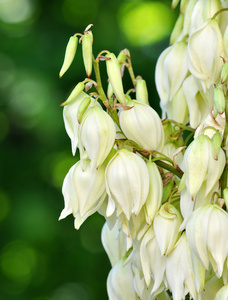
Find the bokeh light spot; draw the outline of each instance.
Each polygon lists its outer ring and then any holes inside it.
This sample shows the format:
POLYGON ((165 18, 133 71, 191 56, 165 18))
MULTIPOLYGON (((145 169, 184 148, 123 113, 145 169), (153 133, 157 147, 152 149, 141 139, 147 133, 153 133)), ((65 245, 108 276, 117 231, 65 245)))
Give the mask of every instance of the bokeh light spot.
POLYGON ((0 53, 0 66, 1 64, 0 73, 0 88, 5 88, 9 86, 9 84, 11 84, 15 76, 15 68, 13 62, 7 55, 0 53))
MULTIPOLYGON (((0 112, 0 129, 1 127, 0 134, 0 142, 4 140, 5 136, 6 137, 9 130, 9 121, 6 115, 2 112, 0 112)), ((0 214, 1 215, 1 211, 0 214)), ((0 218, 1 220, 1 217, 0 218)))
POLYGON ((0 2, 0 18, 3 22, 10 23, 20 23, 25 21, 29 19, 33 15, 34 7, 33 2, 35 1, 23 0, 3 0, 1 1, 0 2))
MULTIPOLYGON (((0 221, 3 221, 7 216, 10 210, 10 201, 8 195, 1 190, 0 191, 0 209, 1 207, 0 212, 0 221)), ((1 113, 0 115, 0 125, 1 123, 1 113)))
POLYGON ((30 281, 31 277, 36 266, 37 259, 35 250, 26 244, 28 243, 21 240, 14 240, 5 246, 1 254, 0 259, 0 264, 3 274, 10 279, 17 282, 26 283, 30 281))
POLYGON ((74 283, 68 283, 60 287, 55 291, 53 296, 53 300, 88 300, 89 298, 88 294, 86 290, 82 285, 74 283))
POLYGON ((165 3, 160 2, 126 2, 121 5, 118 16, 119 18, 119 24, 120 28, 126 37, 132 45, 137 46, 143 46, 155 43, 165 38, 170 34, 175 21, 175 16, 170 9, 165 3))

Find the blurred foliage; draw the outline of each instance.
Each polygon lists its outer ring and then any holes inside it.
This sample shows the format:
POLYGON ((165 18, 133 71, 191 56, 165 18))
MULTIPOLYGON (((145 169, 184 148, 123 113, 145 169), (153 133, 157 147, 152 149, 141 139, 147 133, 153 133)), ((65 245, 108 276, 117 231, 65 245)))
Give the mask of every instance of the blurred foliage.
MULTIPOLYGON (((70 36, 77 32, 82 32, 88 24, 93 23, 94 45, 95 56, 103 49, 107 49, 117 54, 124 48, 128 48, 131 52, 135 75, 141 75, 147 81, 151 105, 159 111, 158 97, 155 89, 154 78, 155 63, 162 50, 168 46, 168 38, 177 14, 170 9, 171 1, 75 0, 0 0, 0 91, 1 95, 0 106, 0 149, 1 153, 0 168, 1 181, 0 186, 0 299, 9 300, 70 300, 107 299, 106 280, 110 267, 109 261, 101 245, 100 234, 105 219, 97 214, 89 218, 78 232, 73 227, 73 216, 58 223, 58 218, 63 206, 61 187, 64 178, 69 169, 77 160, 78 156, 72 157, 70 141, 65 131, 62 119, 62 108, 58 105, 64 101, 77 82, 85 78, 80 46, 71 69, 59 80, 58 75, 62 63, 66 45, 70 36)), ((126 79, 126 90, 131 87, 130 79, 126 79)), ((105 75, 105 67, 103 63, 101 70, 105 75)))

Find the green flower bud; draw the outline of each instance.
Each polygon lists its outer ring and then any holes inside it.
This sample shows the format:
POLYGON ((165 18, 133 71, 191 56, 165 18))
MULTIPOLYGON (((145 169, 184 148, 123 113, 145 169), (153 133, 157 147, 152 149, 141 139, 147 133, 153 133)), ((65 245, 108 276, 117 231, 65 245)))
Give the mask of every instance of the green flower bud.
POLYGON ((92 40, 93 40, 91 32, 90 33, 84 34, 82 38, 82 50, 83 60, 87 76, 87 77, 91 77, 90 76, 92 72, 92 40))
POLYGON ((69 40, 66 48, 64 60, 63 64, 60 71, 59 75, 60 79, 68 69, 70 66, 75 56, 77 48, 78 43, 78 39, 77 36, 71 36, 69 40))
POLYGON ((147 86, 146 85, 146 81, 142 79, 138 79, 136 85, 136 100, 137 100, 149 105, 148 94, 147 86))
POLYGON ((228 210, 228 187, 226 187, 223 191, 224 200, 225 202, 227 212, 228 210))
POLYGON ((121 75, 118 61, 114 54, 112 53, 108 53, 106 56, 106 57, 111 59, 107 60, 106 59, 106 64, 108 76, 113 90, 117 98, 121 103, 126 104, 126 100, 124 94, 123 88, 121 75))
POLYGON ((65 102, 62 103, 61 106, 65 106, 69 104, 75 100, 82 92, 83 91, 85 86, 83 82, 79 82, 75 87, 65 102))
POLYGON ((89 97, 85 97, 82 102, 81 102, 77 112, 77 119, 79 124, 81 123, 82 119, 83 116, 85 112, 89 106, 91 102, 91 98, 89 97))
POLYGON ((176 22, 170 37, 170 44, 173 45, 177 40, 181 33, 183 29, 184 18, 184 14, 180 14, 176 22))
POLYGON ((221 135, 218 131, 213 135, 212 142, 212 154, 214 159, 217 160, 218 160, 218 156, 221 149, 221 145, 222 141, 221 135))
MULTIPOLYGON (((228 59, 223 66, 221 72, 221 81, 222 83, 227 82, 228 82, 228 59)), ((228 34, 228 29, 227 32, 228 34)))
POLYGON ((215 88, 214 89, 214 104, 216 109, 218 113, 222 114, 225 111, 226 101, 223 90, 221 86, 222 85, 220 85, 215 88))

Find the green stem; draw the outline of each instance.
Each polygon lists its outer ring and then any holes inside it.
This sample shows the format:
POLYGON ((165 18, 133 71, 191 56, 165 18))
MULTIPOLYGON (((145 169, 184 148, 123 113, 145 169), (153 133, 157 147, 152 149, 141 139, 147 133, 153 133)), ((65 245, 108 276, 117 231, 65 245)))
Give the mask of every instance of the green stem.
POLYGON ((221 9, 215 13, 213 17, 211 18, 214 19, 218 16, 216 15, 219 15, 221 12, 226 11, 228 10, 228 8, 225 8, 221 9))
POLYGON ((128 61, 127 66, 132 82, 134 86, 135 88, 136 86, 136 80, 133 69, 131 61, 130 53, 128 49, 127 52, 128 50, 127 57, 128 61))
POLYGON ((195 129, 191 128, 190 126, 186 126, 182 124, 175 121, 176 120, 167 119, 163 121, 163 125, 164 124, 169 122, 174 124, 180 128, 184 130, 186 130, 190 131, 195 132, 195 129))
POLYGON ((103 101, 106 101, 107 98, 103 89, 100 75, 99 65, 99 61, 97 59, 96 61, 93 55, 93 62, 95 74, 97 85, 97 90, 100 95, 100 99, 103 101))
POLYGON ((180 178, 183 176, 183 171, 177 166, 176 168, 162 161, 158 160, 154 162, 156 163, 156 164, 161 167, 169 171, 175 175, 180 178))

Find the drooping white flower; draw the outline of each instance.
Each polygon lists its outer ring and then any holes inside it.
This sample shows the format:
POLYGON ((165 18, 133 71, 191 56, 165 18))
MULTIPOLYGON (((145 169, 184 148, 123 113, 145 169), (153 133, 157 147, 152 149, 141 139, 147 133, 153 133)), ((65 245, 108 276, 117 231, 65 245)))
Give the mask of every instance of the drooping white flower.
POLYGON ((154 230, 156 238, 157 241, 160 249, 161 255, 167 255, 171 252, 180 236, 179 228, 183 220, 181 215, 179 211, 171 204, 169 203, 165 203, 160 209, 156 215, 154 219, 154 230))
POLYGON ((186 76, 188 71, 187 60, 187 44, 183 41, 176 43, 165 50, 160 56, 157 62, 155 73, 155 77, 156 85, 160 98, 160 104, 162 108, 165 108, 168 102, 171 101, 179 89, 183 81, 186 76))
POLYGON ((108 276, 107 283, 107 287, 108 295, 110 300, 135 300, 139 299, 134 289, 134 276, 132 270, 132 264, 131 253, 130 256, 121 258, 114 266, 111 270, 108 276))
POLYGON ((119 228, 118 224, 117 220, 114 226, 110 231, 107 222, 103 225, 102 231, 101 238, 103 246, 108 256, 111 263, 112 267, 125 255, 128 249, 127 244, 127 240, 128 238, 126 234, 119 228))
POLYGON ((144 209, 146 221, 149 225, 151 225, 155 216, 161 205, 163 189, 163 184, 162 179, 156 164, 153 162, 149 162, 148 161, 147 166, 149 173, 149 178, 150 182, 149 187, 149 191, 148 196, 144 205, 144 209))
POLYGON ((224 262, 228 255, 227 231, 228 221, 228 214, 222 209, 217 205, 208 204, 201 207, 194 211, 188 222, 186 226, 186 231, 187 239, 191 249, 195 254, 201 261, 206 269, 208 270, 210 261, 215 272, 217 277, 222 277, 224 262))
POLYGON ((73 212, 75 219, 75 228, 78 229, 85 220, 91 215, 99 209, 102 204, 104 200, 106 195, 105 184, 105 167, 101 165, 99 169, 91 169, 89 160, 85 160, 83 168, 80 160, 74 165, 71 168, 64 179, 62 191, 64 197, 65 207, 61 213, 59 220, 64 218, 73 212))
POLYGON ((78 145, 78 132, 79 124, 77 120, 77 113, 80 105, 84 99, 86 96, 87 98, 87 94, 83 92, 81 92, 81 93, 74 101, 67 105, 63 107, 63 117, 66 131, 71 140, 72 150, 74 156, 78 145))
POLYGON ((225 153, 221 148, 218 154, 218 158, 214 159, 213 155, 212 140, 208 138, 208 136, 201 134, 189 145, 184 155, 183 164, 183 168, 186 174, 186 186, 192 198, 194 198, 201 187, 204 181, 206 181, 206 187, 205 195, 206 197, 219 179, 223 171, 225 164, 225 153))
POLYGON ((102 110, 102 108, 97 106, 93 106, 88 109, 84 115, 82 119, 82 123, 80 124, 79 133, 79 146, 81 158, 83 158, 85 151, 91 161, 91 168, 98 168, 104 161, 108 155, 114 144, 116 134, 116 130, 115 125, 112 119, 106 112, 102 110))
POLYGON ((196 300, 199 298, 197 296, 201 290, 202 291, 204 287, 205 275, 205 270, 202 265, 198 258, 194 256, 191 252, 190 248, 187 241, 185 231, 181 236, 172 252, 167 256, 166 263, 166 275, 167 281, 169 288, 172 292, 173 298, 174 300, 185 299, 185 294, 190 293, 191 297, 196 300))
POLYGON ((216 19, 210 19, 206 21, 190 36, 188 46, 188 66, 190 71, 196 78, 200 79, 203 86, 204 91, 210 87, 213 83, 217 83, 221 70, 223 62, 221 58, 224 54, 223 38, 218 24, 216 19))
POLYGON ((150 227, 149 229, 144 236, 141 242, 140 243, 140 251, 139 253, 140 257, 140 261, 145 282, 146 282, 147 288, 150 286, 152 280, 153 284, 153 285, 151 293, 155 293, 159 289, 162 284, 163 279, 165 270, 166 257, 165 256, 161 254, 158 243, 156 239, 153 227, 150 227))
POLYGON ((117 217, 123 212, 129 221, 131 214, 137 215, 140 211, 146 200, 149 190, 149 177, 148 170, 146 164, 142 158, 132 152, 125 149, 120 149, 110 161, 107 166, 105 174, 106 188, 107 192, 109 196, 109 202, 107 210, 107 216, 111 216, 114 211, 116 207, 117 211, 117 217))
POLYGON ((160 117, 154 109, 148 105, 144 103, 133 100, 128 102, 128 105, 133 107, 128 110, 124 110, 120 111, 119 119, 121 128, 126 137, 131 140, 135 142, 141 147, 146 150, 156 150, 161 151, 164 143, 164 133, 160 117))

